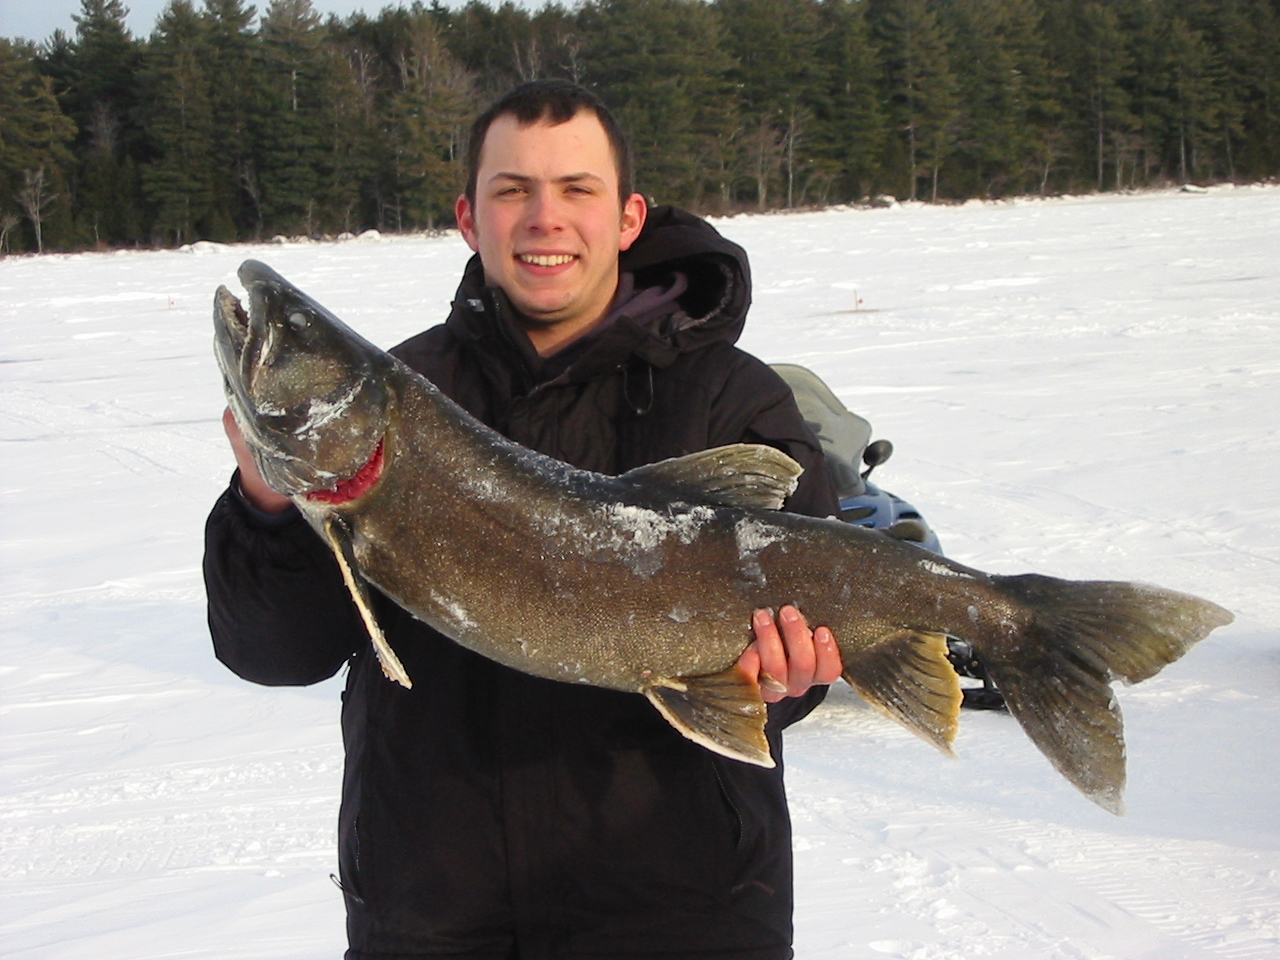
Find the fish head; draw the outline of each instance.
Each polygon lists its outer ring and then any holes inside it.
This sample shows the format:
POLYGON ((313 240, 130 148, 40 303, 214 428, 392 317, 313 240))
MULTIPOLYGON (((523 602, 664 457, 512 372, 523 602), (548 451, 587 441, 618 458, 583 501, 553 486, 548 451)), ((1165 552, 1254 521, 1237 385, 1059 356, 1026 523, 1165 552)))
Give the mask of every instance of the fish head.
POLYGON ((247 293, 248 310, 225 286, 216 291, 214 307, 215 351, 229 404, 264 479, 273 489, 286 496, 320 495, 355 477, 379 455, 389 422, 387 373, 393 360, 263 263, 247 259, 237 273, 247 293))

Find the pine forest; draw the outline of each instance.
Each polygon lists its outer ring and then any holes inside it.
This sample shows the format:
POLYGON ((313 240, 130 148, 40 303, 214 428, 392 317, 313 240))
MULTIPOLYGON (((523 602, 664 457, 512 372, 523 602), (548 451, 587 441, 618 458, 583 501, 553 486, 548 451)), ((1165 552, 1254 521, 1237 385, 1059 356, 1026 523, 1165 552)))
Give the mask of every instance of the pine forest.
POLYGON ((452 226, 470 121, 495 97, 522 80, 561 76, 591 87, 615 111, 633 142, 638 189, 651 199, 712 215, 900 199, 935 202, 1271 179, 1280 174, 1280 0, 586 0, 574 6, 395 4, 378 13, 322 18, 307 0, 271 0, 258 9, 239 0, 171 0, 147 39, 130 35, 122 0, 83 0, 72 24, 40 43, 0 38, 0 254, 309 236, 431 230, 452 226))

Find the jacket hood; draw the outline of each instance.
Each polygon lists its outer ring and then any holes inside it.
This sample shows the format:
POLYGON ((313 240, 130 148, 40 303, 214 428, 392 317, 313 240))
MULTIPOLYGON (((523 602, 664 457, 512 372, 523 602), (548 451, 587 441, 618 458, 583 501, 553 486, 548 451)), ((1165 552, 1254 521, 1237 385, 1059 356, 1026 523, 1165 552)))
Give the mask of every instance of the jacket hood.
MULTIPOLYGON (((643 231, 630 248, 619 255, 620 272, 632 272, 636 291, 655 286, 670 287, 676 274, 683 274, 689 283, 676 300, 677 308, 663 316, 633 319, 624 315, 604 332, 600 349, 614 363, 619 353, 635 355, 659 367, 666 367, 679 355, 717 341, 734 344, 741 334, 750 302, 750 270, 745 250, 721 235, 702 218, 670 206, 651 207, 643 231)), ((466 341, 515 349, 534 370, 539 362, 532 347, 511 319, 513 311, 503 291, 486 286, 478 254, 467 263, 447 324, 452 333, 466 341)))

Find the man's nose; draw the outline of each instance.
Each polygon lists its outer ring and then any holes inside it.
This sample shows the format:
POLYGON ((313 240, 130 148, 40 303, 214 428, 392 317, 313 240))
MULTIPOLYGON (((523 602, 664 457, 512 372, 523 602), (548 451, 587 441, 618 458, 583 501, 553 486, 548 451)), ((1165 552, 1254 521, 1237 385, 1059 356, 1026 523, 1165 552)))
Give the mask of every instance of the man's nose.
POLYGON ((531 191, 526 210, 526 228, 533 232, 544 233, 551 233, 563 228, 563 208, 557 192, 549 186, 541 186, 531 191))

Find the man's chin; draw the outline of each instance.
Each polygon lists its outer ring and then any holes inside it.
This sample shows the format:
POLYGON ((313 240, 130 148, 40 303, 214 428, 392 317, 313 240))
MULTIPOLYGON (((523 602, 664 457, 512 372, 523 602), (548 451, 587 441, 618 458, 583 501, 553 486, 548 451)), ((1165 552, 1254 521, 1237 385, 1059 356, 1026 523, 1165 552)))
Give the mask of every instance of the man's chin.
POLYGON ((523 291, 519 291, 514 297, 508 292, 508 297, 520 320, 532 326, 543 327, 555 326, 573 318, 575 314, 575 299, 572 295, 562 293, 554 295, 528 295, 523 291))

